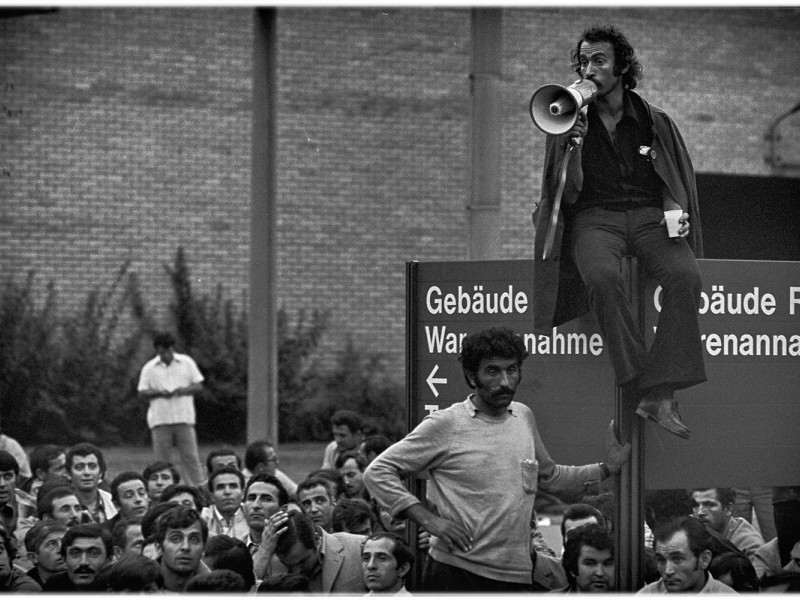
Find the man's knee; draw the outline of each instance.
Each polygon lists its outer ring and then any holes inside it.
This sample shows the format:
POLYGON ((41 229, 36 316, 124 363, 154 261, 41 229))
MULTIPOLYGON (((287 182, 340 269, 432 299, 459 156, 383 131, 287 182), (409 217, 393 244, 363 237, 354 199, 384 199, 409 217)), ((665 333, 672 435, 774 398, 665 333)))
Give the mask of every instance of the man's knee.
POLYGON ((602 264, 594 266, 583 273, 584 283, 590 295, 595 295, 610 296, 619 294, 623 287, 623 282, 620 267, 607 264, 602 264))
POLYGON ((682 263, 670 270, 666 279, 661 285, 666 289, 671 288, 691 291, 692 295, 697 298, 702 291, 703 286, 701 277, 698 269, 696 263, 692 262, 690 263, 682 263))

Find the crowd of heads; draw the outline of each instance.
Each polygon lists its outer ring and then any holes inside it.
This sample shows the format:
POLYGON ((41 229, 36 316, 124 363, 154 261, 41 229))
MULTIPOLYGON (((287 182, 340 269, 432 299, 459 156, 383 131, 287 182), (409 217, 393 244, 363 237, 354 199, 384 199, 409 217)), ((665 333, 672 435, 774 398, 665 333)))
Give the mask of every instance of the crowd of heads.
MULTIPOLYGON (((325 563, 326 536, 344 535, 357 540, 356 558, 360 563, 359 586, 374 593, 401 591, 416 560, 403 521, 396 520, 370 497, 363 478, 368 465, 393 443, 383 435, 364 435, 364 425, 358 414, 343 409, 331 417, 332 440, 323 465, 296 484, 280 472, 276 447, 266 439, 249 444, 243 458, 231 447, 216 448, 206 456, 207 480, 197 487, 183 482, 174 464, 157 460, 140 471, 124 470, 109 477, 103 451, 91 443, 81 443, 66 449, 51 445, 35 448, 30 452, 31 478, 21 482, 19 464, 8 452, 0 451, 0 507, 14 505, 16 523, 9 529, 7 520, 0 527, 0 590, 17 564, 27 564, 26 574, 46 591, 152 591, 293 593, 312 591, 325 563), (275 536, 274 559, 285 570, 258 569, 255 558, 269 535, 275 536)), ((755 573, 752 557, 730 531, 738 520, 732 515, 736 494, 731 488, 710 487, 690 490, 661 490, 644 495, 644 522, 652 537, 645 547, 647 584, 668 592, 706 592, 710 581, 719 581, 740 592, 760 591, 765 581, 755 573)), ((588 495, 583 503, 568 505, 559 524, 564 549, 559 562, 568 591, 577 593, 618 591, 616 555, 613 528, 613 504, 588 495)), ((480 394, 483 383, 481 368, 485 356, 498 357, 520 366, 527 354, 521 338, 502 329, 466 336, 460 357, 467 382, 480 394)), ((800 548, 797 544, 796 571, 800 573, 800 548)), ((424 530, 417 542, 423 547, 424 530)))
POLYGON ((22 481, 17 460, 7 452, 0 451, 0 505, 14 506, 14 526, 1 525, 0 589, 4 589, 6 571, 23 573, 45 591, 90 592, 210 591, 233 592, 308 591, 320 561, 323 535, 348 534, 367 544, 361 591, 382 589, 383 583, 400 588, 414 558, 404 540, 384 527, 381 513, 366 491, 362 475, 368 463, 392 444, 384 435, 364 436, 362 419, 351 411, 338 411, 330 420, 338 453, 332 466, 310 472, 305 480, 295 484, 279 471, 276 445, 265 439, 249 444, 242 458, 233 447, 219 447, 206 455, 207 480, 196 486, 183 482, 179 470, 170 462, 154 461, 141 471, 127 470, 109 474, 103 450, 88 442, 65 448, 49 444, 30 450, 31 478, 22 481), (256 573, 253 559, 271 517, 281 512, 289 516, 285 531, 278 540, 275 557, 288 573, 256 573))
MULTIPOLYGON (((45 590, 136 592, 160 591, 263 593, 307 592, 323 561, 323 535, 341 532, 361 536, 360 555, 364 587, 375 592, 402 589, 415 560, 402 528, 386 520, 363 486, 363 474, 367 464, 391 444, 384 436, 359 437, 351 416, 347 416, 343 450, 337 454, 334 468, 312 470, 291 495, 275 472, 278 457, 273 444, 261 442, 248 448, 244 464, 247 476, 240 469, 242 462, 232 448, 219 448, 206 457, 211 473, 202 488, 184 484, 172 463, 154 461, 141 472, 122 471, 105 484, 107 466, 102 451, 92 444, 81 444, 65 450, 33 451, 34 491, 32 509, 17 525, 25 528, 23 536, 0 526, 0 582, 22 557, 45 590), (274 552, 287 573, 255 575, 252 542, 260 537, 272 516, 284 511, 288 516, 274 552), (244 538, 211 530, 206 514, 214 510, 231 521, 239 512, 248 532, 244 538), (100 490, 99 506, 91 504, 92 492, 100 490), (104 519, 109 503, 117 510, 113 517, 104 519)), ((740 592, 758 592, 763 586, 750 559, 724 536, 730 527, 735 494, 731 488, 700 488, 692 490, 662 490, 645 494, 644 519, 652 534, 652 545, 646 549, 654 567, 647 578, 668 592, 699 592, 713 578, 740 592)), ((560 532, 564 543, 561 561, 569 592, 614 592, 617 587, 616 555, 611 520, 594 504, 570 504, 561 517, 560 532)), ((19 464, 6 452, 0 451, 0 473, 7 484, 19 477, 19 464)))

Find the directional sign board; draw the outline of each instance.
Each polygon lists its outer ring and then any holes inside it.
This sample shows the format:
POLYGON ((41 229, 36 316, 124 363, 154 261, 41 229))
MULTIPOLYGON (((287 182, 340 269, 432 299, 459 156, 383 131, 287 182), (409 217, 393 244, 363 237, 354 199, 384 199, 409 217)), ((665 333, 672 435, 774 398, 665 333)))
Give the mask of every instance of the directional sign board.
MULTIPOLYGON (((676 393, 688 426, 693 430, 689 441, 676 438, 648 422, 645 426, 645 488, 682 488, 704 485, 796 485, 800 479, 800 262, 785 262, 700 260, 704 284, 700 319, 709 382, 676 393)), ((472 261, 437 263, 409 263, 409 424, 412 428, 430 412, 462 400, 470 393, 457 358, 464 335, 492 326, 507 326, 521 333, 531 354, 522 367, 523 379, 515 399, 533 408, 545 443, 554 459, 563 464, 584 464, 602 459, 605 428, 615 413, 616 390, 607 350, 589 315, 553 330, 550 335, 534 335, 532 327, 533 261, 472 261)), ((651 342, 660 298, 653 283, 645 287, 645 331, 651 342)))
MULTIPOLYGON (((679 440, 648 423, 645 433, 645 488, 740 487, 794 485, 800 484, 800 262, 703 260, 699 262, 704 285, 699 312, 708 382, 676 393, 685 422, 692 431, 690 440, 679 440)), ((660 290, 652 282, 646 288, 646 331, 651 342, 658 317, 660 290)))
POLYGON ((594 324, 589 319, 577 320, 546 335, 534 335, 533 330, 532 307, 533 261, 471 261, 440 263, 411 263, 409 303, 411 307, 409 328, 412 382, 411 423, 412 428, 430 412, 464 400, 471 391, 465 381, 458 358, 461 340, 469 333, 495 326, 509 327, 523 335, 531 355, 522 366, 523 378, 515 400, 525 403, 534 410, 545 443, 554 459, 563 464, 583 464, 602 460, 605 429, 614 413, 615 385, 606 350, 594 324))

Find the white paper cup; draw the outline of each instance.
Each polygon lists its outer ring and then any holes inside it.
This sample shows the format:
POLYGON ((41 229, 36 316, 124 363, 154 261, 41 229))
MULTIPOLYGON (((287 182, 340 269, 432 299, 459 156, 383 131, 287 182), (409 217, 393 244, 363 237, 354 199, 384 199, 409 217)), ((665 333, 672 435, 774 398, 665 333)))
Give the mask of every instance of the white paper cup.
POLYGON ((676 210, 670 210, 664 211, 665 221, 669 237, 672 238, 678 237, 678 232, 681 226, 680 221, 684 211, 681 208, 676 210))

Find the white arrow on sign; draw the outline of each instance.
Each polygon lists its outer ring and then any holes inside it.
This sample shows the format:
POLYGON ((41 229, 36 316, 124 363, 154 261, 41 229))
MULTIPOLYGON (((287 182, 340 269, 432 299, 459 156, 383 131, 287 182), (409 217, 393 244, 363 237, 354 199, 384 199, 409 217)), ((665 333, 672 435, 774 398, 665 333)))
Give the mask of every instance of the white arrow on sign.
POLYGON ((434 395, 434 397, 438 397, 439 393, 434 384, 447 384, 447 378, 437 378, 433 376, 438 372, 439 366, 436 364, 428 377, 426 381, 434 395))

